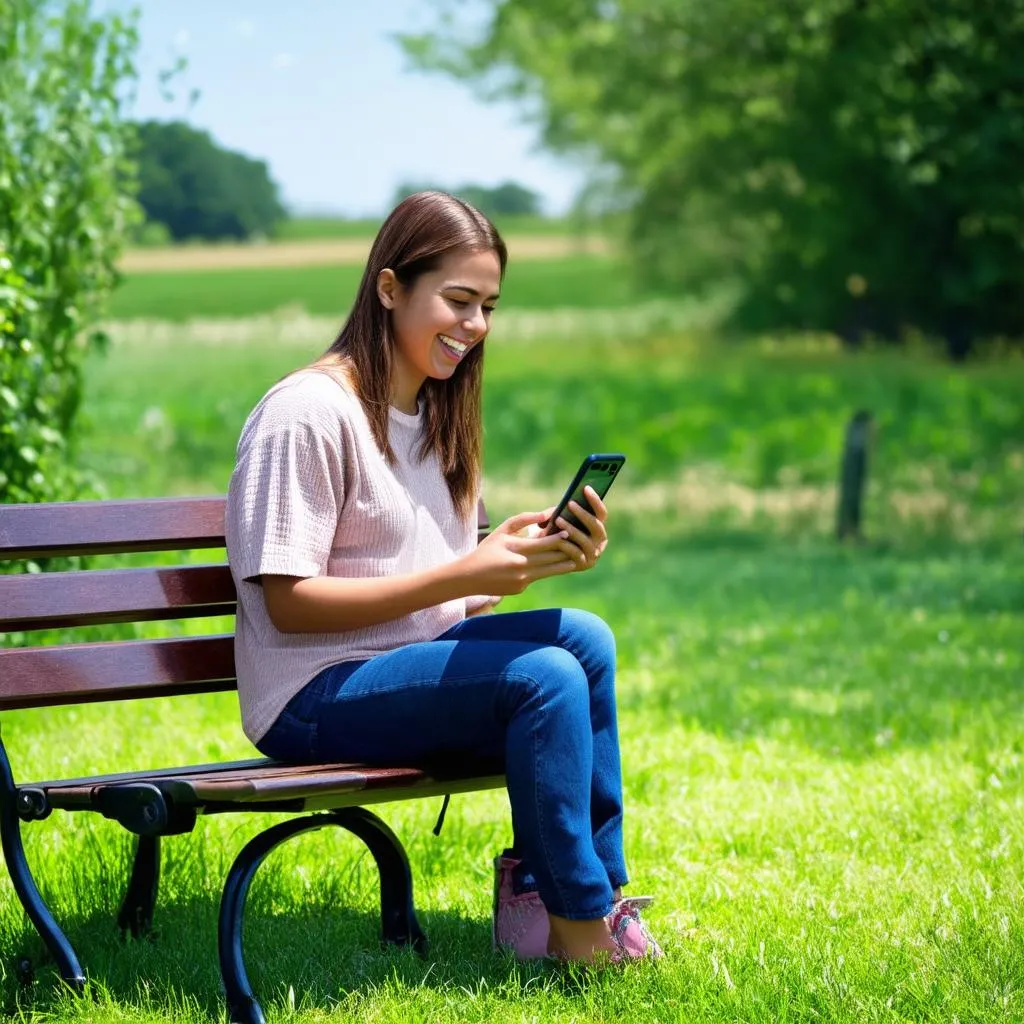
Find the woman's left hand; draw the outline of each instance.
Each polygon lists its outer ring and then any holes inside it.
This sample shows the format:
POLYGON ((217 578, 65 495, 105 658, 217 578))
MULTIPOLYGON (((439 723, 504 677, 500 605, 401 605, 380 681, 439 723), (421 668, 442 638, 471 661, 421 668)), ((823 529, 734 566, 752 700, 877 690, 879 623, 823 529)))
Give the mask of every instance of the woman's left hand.
POLYGON ((584 571, 594 567, 607 545, 608 537, 606 528, 607 510, 594 488, 588 485, 584 490, 584 494, 593 512, 589 512, 577 502, 570 501, 568 508, 587 530, 582 530, 563 518, 556 519, 556 527, 569 533, 568 539, 580 550, 577 571, 584 571))

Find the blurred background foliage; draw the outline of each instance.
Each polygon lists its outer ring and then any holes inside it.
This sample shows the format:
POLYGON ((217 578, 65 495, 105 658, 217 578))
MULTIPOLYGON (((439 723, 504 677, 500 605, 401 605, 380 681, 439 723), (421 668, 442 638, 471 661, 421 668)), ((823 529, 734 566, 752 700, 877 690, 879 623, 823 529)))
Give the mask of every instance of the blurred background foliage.
MULTIPOLYGON (((315 845, 263 880, 251 951, 278 987, 273 1014, 312 1023, 337 1012, 375 1021, 407 1021, 415 1007, 441 1021, 617 1019, 640 998, 649 1018, 711 1022, 1022 1020, 1020 880, 1024 875, 1022 713, 1024 531, 1024 8, 1018 0, 807 0, 477 0, 435 3, 435 28, 404 43, 415 64, 518 98, 550 147, 587 164, 591 177, 569 217, 544 217, 536 194, 514 181, 453 189, 495 217, 512 255, 486 352, 484 493, 492 521, 555 501, 585 451, 624 450, 629 461, 609 499, 615 538, 600 572, 550 581, 502 607, 585 606, 616 626, 633 871, 658 896, 651 919, 671 955, 649 978, 608 976, 577 994, 491 954, 488 859, 503 843, 504 806, 458 800, 440 843, 430 833, 437 807, 413 800, 387 814, 409 843, 432 941, 432 965, 369 953, 380 914, 366 888, 357 922, 337 909, 359 883, 365 856, 315 845), (837 480, 847 423, 856 409, 873 420, 862 544, 836 544, 837 480), (321 943, 303 944, 313 913, 321 943)), ((380 218, 303 217, 283 208, 269 168, 183 122, 130 122, 138 38, 133 20, 93 16, 89 0, 0 0, 0 503, 100 496, 135 498, 225 492, 243 420, 274 380, 319 356, 345 318, 380 218)), ((43 832, 29 852, 87 964, 100 1000, 84 1007, 45 982, 26 991, 0 962, 0 1005, 20 1020, 169 1020, 205 1024, 223 1014, 209 938, 238 823, 212 821, 169 851, 159 930, 174 941, 123 943, 110 923, 111 872, 124 839, 98 817, 95 833, 43 832)), ((250 754, 230 693, 218 697, 17 712, 4 717, 4 739, 27 779, 250 754)), ((173 635, 232 625, 194 621, 86 627, 76 639, 173 635)), ((0 949, 32 948, 25 916, 11 889, 0 889, 0 949)), ((473 126, 443 124, 459 181, 473 126)), ((305 34, 323 27, 301 4, 280 11, 305 34)), ((57 633, 0 635, 0 646, 68 639, 57 633)), ((423 186, 403 163, 395 198, 423 186)), ((152 560, 129 554, 95 561, 111 569, 152 560)), ((205 29, 232 5, 206 5, 205 29)))
POLYGON ((73 429, 82 394, 82 362, 87 352, 104 341, 96 326, 104 303, 118 280, 116 264, 128 232, 139 218, 133 197, 135 169, 127 156, 133 132, 122 116, 120 88, 134 78, 133 54, 137 42, 134 25, 118 16, 92 17, 88 0, 70 0, 58 9, 44 0, 1 0, 0 5, 0 501, 36 501, 78 496, 86 484, 74 468, 73 429))
MULTIPOLYGON (((489 187, 470 183, 454 188, 454 192, 493 219, 505 217, 535 217, 541 215, 541 195, 513 181, 507 181, 493 187, 489 187)), ((432 182, 414 183, 399 184, 394 194, 393 205, 397 204, 410 195, 426 190, 447 190, 442 186, 432 182)))
MULTIPOLYGON (((1005 464, 1021 413, 992 375, 934 390, 898 361, 819 365, 793 380, 752 362, 767 386, 752 400, 745 370, 702 377, 693 352, 756 337, 787 348, 813 336, 872 351, 898 342, 912 360, 936 346, 954 360, 1019 351, 1024 333, 1024 8, 1010 0, 994 0, 982 8, 957 0, 926 9, 908 0, 821 0, 801 6, 730 0, 711 6, 687 0, 491 0, 467 21, 459 3, 436 0, 434 30, 401 41, 416 67, 446 73, 520 99, 549 147, 587 162, 592 174, 572 216, 546 220, 538 194, 512 180, 491 187, 468 181, 454 190, 492 215, 514 243, 501 320, 512 339, 558 338, 554 351, 615 365, 616 379, 569 373, 508 392, 492 433, 517 439, 509 449, 547 475, 565 444, 585 444, 593 423, 618 417, 643 439, 630 465, 645 476, 687 454, 703 462, 717 461, 749 487, 826 478, 835 459, 831 438, 854 407, 873 408, 883 438, 915 438, 902 456, 923 459, 922 437, 940 446, 950 474, 981 455, 956 430, 985 430, 996 439, 988 474, 1005 464), (554 433, 554 411, 584 389, 593 398, 554 433), (665 383, 632 379, 657 359, 665 383), (626 363, 606 339, 628 342, 626 363), (520 258, 523 232, 536 251, 520 258)), ((120 321, 143 319, 150 339, 167 325, 214 317, 223 337, 227 318, 277 316, 283 308, 313 319, 289 325, 288 335, 328 338, 346 313, 376 223, 290 216, 266 163, 235 152, 183 121, 131 123, 124 112, 135 81, 136 30, 129 19, 93 16, 88 1, 3 0, 0 4, 0 339, 0 499, 10 501, 82 494, 71 438, 82 389, 82 361, 120 321), (233 241, 274 244, 353 243, 343 261, 203 264, 203 243, 233 241), (170 254, 183 241, 197 261, 118 273, 126 239, 170 254)), ((407 180, 396 186, 394 201, 433 182, 407 180)), ((256 337, 275 335, 279 319, 243 329, 256 337)), ((171 89, 181 63, 160 78, 171 89)))
POLYGON ((963 359, 977 338, 1024 334, 1024 186, 1019 172, 1024 163, 1024 7, 1016 0, 948 0, 926 6, 914 0, 818 0, 805 4, 686 0, 494 0, 482 27, 467 29, 454 0, 436 0, 440 15, 436 31, 403 40, 416 64, 485 84, 492 93, 525 99, 551 148, 583 155, 608 174, 588 199, 598 207, 625 210, 638 280, 688 291, 735 278, 743 285, 735 322, 746 328, 829 329, 855 345, 868 333, 896 341, 912 330, 943 338, 953 359, 963 359))
POLYGON ((220 240, 242 240, 258 236, 269 237, 287 214, 265 162, 222 148, 206 133, 180 121, 166 122, 151 120, 135 125, 139 184, 138 200, 149 224, 147 241, 220 240))

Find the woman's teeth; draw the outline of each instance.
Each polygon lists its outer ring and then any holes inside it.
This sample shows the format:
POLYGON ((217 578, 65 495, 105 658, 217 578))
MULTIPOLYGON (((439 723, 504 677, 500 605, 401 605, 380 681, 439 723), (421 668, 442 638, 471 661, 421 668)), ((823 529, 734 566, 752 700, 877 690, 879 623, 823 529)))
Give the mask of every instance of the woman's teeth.
POLYGON ((455 354, 460 356, 464 354, 468 347, 466 344, 444 335, 438 335, 441 342, 455 354))

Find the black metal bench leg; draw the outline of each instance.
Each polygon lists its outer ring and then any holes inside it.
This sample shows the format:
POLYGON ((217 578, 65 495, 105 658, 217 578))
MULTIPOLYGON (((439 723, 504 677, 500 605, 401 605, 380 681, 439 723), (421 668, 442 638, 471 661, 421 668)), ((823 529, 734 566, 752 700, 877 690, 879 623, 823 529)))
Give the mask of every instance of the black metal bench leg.
POLYGON ((6 751, 0 742, 0 843, 11 880, 21 903, 56 964, 63 980, 76 992, 82 994, 86 979, 73 948, 48 909, 34 881, 26 859, 20 830, 21 822, 16 809, 16 792, 6 751))
POLYGON ((160 871, 160 836, 138 836, 131 874, 124 898, 118 913, 117 922, 122 934, 130 932, 133 938, 138 938, 150 931, 158 892, 160 871))
POLYGON ((390 828, 376 815, 361 806, 334 810, 331 815, 337 823, 357 836, 367 845, 376 862, 380 877, 382 938, 385 942, 398 945, 410 945, 423 956, 427 950, 427 939, 415 915, 410 867, 403 846, 390 828))
POLYGON ((413 907, 411 874, 404 850, 394 833, 376 816, 362 808, 347 808, 324 814, 316 814, 275 825, 255 837, 241 851, 230 869, 223 891, 218 925, 218 949, 230 1024, 266 1024, 263 1011, 255 996, 245 970, 242 947, 242 931, 245 902, 251 882, 262 861, 275 847, 294 836, 333 824, 346 828, 365 842, 374 857, 380 874, 383 940, 387 942, 410 944, 420 953, 426 949, 426 938, 416 919, 413 907))

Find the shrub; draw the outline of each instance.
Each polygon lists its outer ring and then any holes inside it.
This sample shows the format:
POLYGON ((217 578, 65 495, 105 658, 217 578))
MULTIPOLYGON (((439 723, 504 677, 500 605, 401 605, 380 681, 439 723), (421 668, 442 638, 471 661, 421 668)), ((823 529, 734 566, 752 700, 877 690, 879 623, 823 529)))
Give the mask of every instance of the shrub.
POLYGON ((88 349, 104 342, 95 325, 117 280, 115 265, 124 237, 139 218, 133 195, 134 166, 126 157, 132 129, 121 115, 124 84, 134 79, 133 55, 137 40, 134 24, 118 15, 93 17, 88 0, 72 0, 59 6, 45 0, 5 0, 0 5, 0 503, 81 497, 85 483, 72 467, 70 455, 81 390, 81 363, 88 349))

